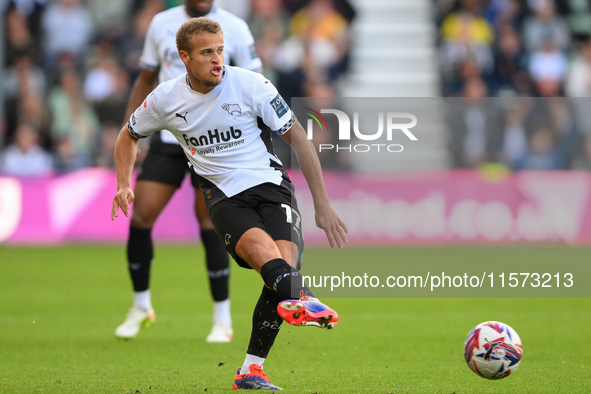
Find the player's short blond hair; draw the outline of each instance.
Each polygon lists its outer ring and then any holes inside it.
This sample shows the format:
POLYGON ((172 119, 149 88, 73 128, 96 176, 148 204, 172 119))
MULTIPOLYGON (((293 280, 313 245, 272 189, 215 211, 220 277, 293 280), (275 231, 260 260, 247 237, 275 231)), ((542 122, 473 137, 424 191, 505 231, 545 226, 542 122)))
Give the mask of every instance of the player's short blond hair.
POLYGON ((206 33, 219 34, 223 34, 221 27, 217 22, 205 17, 199 17, 197 18, 193 18, 182 24, 176 34, 176 43, 177 49, 189 52, 192 48, 191 41, 191 37, 196 34, 206 33))

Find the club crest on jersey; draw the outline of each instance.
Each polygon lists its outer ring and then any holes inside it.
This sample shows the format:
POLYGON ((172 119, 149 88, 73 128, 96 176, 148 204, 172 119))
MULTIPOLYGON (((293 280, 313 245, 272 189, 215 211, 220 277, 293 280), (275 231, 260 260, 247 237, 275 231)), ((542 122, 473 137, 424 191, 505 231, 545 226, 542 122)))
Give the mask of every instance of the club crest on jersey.
POLYGON ((232 114, 233 116, 234 112, 241 114, 242 114, 240 106, 237 104, 231 104, 225 103, 222 105, 222 109, 226 110, 231 116, 232 114))
POLYGON ((178 114, 180 113, 175 113, 175 116, 181 118, 187 123, 188 123, 186 117, 188 113, 188 111, 187 111, 183 114, 185 115, 178 114))

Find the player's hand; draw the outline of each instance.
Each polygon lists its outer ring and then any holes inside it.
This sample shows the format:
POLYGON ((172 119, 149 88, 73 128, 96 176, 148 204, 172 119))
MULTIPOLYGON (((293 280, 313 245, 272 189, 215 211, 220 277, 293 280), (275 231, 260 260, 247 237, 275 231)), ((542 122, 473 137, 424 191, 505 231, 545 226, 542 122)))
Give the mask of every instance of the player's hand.
POLYGON ((119 189, 113 200, 111 215, 111 221, 118 217, 118 211, 120 207, 122 211, 126 217, 129 217, 130 204, 134 201, 135 197, 132 188, 124 188, 120 190, 119 189))
POLYGON ((328 240, 331 248, 335 248, 335 245, 342 249, 347 240, 346 233, 347 235, 348 230, 345 224, 331 207, 317 209, 315 217, 317 226, 325 231, 328 240))

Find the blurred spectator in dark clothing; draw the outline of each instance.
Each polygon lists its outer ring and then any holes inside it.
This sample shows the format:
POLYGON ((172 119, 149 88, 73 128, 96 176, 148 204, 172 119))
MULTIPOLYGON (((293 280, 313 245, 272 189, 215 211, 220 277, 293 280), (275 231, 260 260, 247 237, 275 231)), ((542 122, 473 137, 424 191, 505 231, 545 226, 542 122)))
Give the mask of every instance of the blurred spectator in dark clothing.
POLYGON ((482 79, 482 71, 479 67, 475 59, 471 57, 468 57, 461 62, 456 68, 453 73, 446 76, 443 88, 446 96, 462 96, 466 83, 466 82, 474 78, 482 79))
POLYGON ((493 81, 492 93, 495 95, 500 91, 511 90, 519 94, 526 94, 530 93, 530 80, 527 71, 527 59, 524 52, 519 32, 510 24, 506 24, 499 27, 498 38, 495 47, 495 67, 493 81))
POLYGON ((40 42, 43 35, 41 25, 41 18, 46 6, 52 0, 5 0, 5 11, 2 7, 2 2, 0 2, 0 13, 4 11, 8 14, 12 10, 14 10, 27 19, 27 24, 30 32, 33 38, 36 42, 40 42))
MULTIPOLYGON (((26 121, 31 124, 38 130, 44 130, 46 112, 44 106, 44 101, 46 93, 47 85, 44 72, 39 66, 37 66, 29 56, 24 55, 14 59, 13 66, 8 68, 5 73, 4 78, 1 82, 4 95, 5 114, 6 124, 6 143, 10 143, 17 126, 21 122, 26 121)), ((46 146, 47 142, 45 138, 41 138, 42 145, 46 146)))
POLYGON ((509 25, 515 29, 519 29, 525 14, 525 9, 524 2, 519 0, 490 0, 485 12, 485 17, 497 32, 504 26, 509 25))
POLYGON ((16 59, 27 56, 35 63, 40 64, 41 58, 41 50, 38 43, 35 39, 31 32, 30 27, 25 16, 16 11, 16 8, 8 11, 6 18, 6 52, 5 61, 8 66, 14 65, 16 59))

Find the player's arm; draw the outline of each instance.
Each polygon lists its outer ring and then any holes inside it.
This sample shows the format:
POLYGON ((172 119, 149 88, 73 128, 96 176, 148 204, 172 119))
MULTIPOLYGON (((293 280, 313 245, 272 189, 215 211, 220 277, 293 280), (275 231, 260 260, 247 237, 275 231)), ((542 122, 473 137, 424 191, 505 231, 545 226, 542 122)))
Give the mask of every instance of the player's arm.
POLYGON ((131 183, 132 174, 137 154, 138 139, 132 136, 129 131, 128 126, 124 125, 119 134, 116 142, 114 156, 116 168, 117 180, 117 193, 113 199, 113 203, 111 215, 111 220, 118 216, 118 209, 121 208, 125 216, 129 217, 129 211, 130 205, 134 200, 134 195, 131 183))
POLYGON ((154 71, 151 71, 143 68, 142 70, 136 79, 133 85, 125 114, 125 123, 127 121, 135 109, 138 108, 143 101, 150 93, 154 88, 157 83, 158 73, 154 71))
POLYGON ((317 155, 312 142, 308 140, 306 133, 298 120, 281 138, 291 145, 295 153, 301 168, 302 172, 306 179, 314 202, 316 225, 324 230, 327 236, 331 248, 337 247, 342 248, 344 242, 347 242, 346 233, 348 233, 347 227, 332 208, 328 196, 323 179, 320 162, 317 155))

